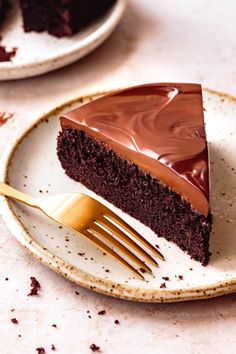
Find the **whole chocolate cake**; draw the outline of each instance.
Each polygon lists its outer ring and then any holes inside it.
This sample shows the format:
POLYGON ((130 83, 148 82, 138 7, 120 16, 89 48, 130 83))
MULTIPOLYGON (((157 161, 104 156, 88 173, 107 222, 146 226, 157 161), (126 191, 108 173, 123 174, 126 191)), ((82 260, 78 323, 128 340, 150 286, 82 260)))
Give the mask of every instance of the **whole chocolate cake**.
POLYGON ((160 83, 133 87, 107 95, 82 106, 64 115, 60 119, 62 130, 59 134, 57 149, 59 159, 68 176, 81 183, 106 199, 113 204, 151 228, 156 234, 176 243, 182 250, 186 250, 191 257, 205 265, 209 259, 209 239, 211 227, 211 215, 209 205, 209 185, 208 154, 204 123, 201 86, 197 84, 167 83, 160 83))
POLYGON ((38 1, 32 0, 20 0, 20 3, 23 15, 24 28, 26 32, 32 31, 41 32, 46 31, 55 36, 60 37, 72 35, 80 29, 104 13, 117 0, 98 0, 100 1, 92 0, 42 0, 38 1))

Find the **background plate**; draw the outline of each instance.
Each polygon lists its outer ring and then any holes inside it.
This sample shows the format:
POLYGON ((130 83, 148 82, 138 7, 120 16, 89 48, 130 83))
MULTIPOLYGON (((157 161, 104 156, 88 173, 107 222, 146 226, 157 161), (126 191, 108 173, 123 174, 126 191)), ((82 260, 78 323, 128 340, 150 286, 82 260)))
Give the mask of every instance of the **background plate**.
POLYGON ((79 191, 87 193, 101 201, 116 212, 154 244, 158 244, 166 258, 165 262, 160 261, 158 269, 153 269, 155 276, 145 275, 146 281, 135 279, 128 272, 81 237, 71 232, 48 219, 41 213, 28 207, 1 197, 1 209, 4 220, 16 238, 41 261, 48 266, 74 282, 83 286, 102 293, 130 300, 154 302, 175 301, 198 299, 212 297, 236 291, 236 225, 235 221, 236 193, 236 126, 235 122, 236 110, 236 99, 231 97, 208 90, 204 90, 204 99, 206 126, 209 144, 212 188, 212 209, 214 216, 214 227, 211 237, 210 248, 213 253, 209 265, 205 267, 190 258, 173 244, 155 235, 151 230, 114 207, 81 185, 68 178, 62 169, 56 155, 56 138, 60 128, 58 118, 63 112, 99 96, 79 98, 50 112, 45 116, 39 119, 6 153, 1 164, 0 179, 9 181, 11 185, 27 193, 38 196, 67 192, 79 191), (164 281, 163 276, 171 278, 166 282, 166 290, 159 287, 164 281), (183 275, 183 280, 179 279, 179 275, 183 275))
POLYGON ((18 49, 16 56, 12 60, 12 62, 0 62, 0 80, 19 79, 39 75, 59 68, 69 64, 85 56, 105 41, 115 28, 119 22, 124 12, 126 4, 126 0, 117 0, 116 4, 103 16, 73 36, 59 39, 46 33, 24 33, 22 26, 22 18, 19 9, 15 6, 1 30, 1 35, 3 39, 1 43, 8 48, 17 47, 18 49))

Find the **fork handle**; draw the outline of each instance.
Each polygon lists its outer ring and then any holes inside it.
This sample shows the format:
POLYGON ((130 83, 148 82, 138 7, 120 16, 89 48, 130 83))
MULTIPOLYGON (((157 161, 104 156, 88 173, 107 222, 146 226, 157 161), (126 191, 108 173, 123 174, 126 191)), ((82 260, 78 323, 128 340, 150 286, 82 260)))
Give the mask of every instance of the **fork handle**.
POLYGON ((25 204, 29 205, 33 205, 32 201, 32 197, 29 196, 11 187, 4 183, 0 182, 0 194, 2 194, 6 196, 16 200, 24 203, 25 204))

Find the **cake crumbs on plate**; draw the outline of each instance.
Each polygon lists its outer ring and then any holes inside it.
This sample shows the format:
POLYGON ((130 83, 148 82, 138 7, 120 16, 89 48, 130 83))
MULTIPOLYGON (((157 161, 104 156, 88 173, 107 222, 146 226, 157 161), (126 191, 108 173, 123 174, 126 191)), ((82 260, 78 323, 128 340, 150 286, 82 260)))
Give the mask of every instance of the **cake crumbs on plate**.
POLYGON ((98 315, 105 315, 106 313, 106 311, 104 310, 102 310, 98 312, 98 315))
POLYGON ((146 273, 146 270, 142 268, 138 269, 142 272, 140 273, 146 273))
POLYGON ((16 55, 17 51, 17 47, 13 47, 11 50, 7 50, 6 47, 0 44, 0 62, 7 62, 11 61, 12 58, 16 55))
POLYGON ((54 351, 56 350, 55 345, 53 343, 51 346, 51 350, 54 351))
POLYGON ((161 284, 160 287, 161 288, 166 288, 166 286, 165 282, 161 284))
POLYGON ((56 324, 52 324, 52 327, 57 328, 57 325, 56 324))
POLYGON ((162 279, 166 281, 169 281, 171 279, 167 276, 163 276, 162 279))
POLYGON ((119 324, 120 324, 119 320, 117 319, 113 322, 118 325, 119 324))

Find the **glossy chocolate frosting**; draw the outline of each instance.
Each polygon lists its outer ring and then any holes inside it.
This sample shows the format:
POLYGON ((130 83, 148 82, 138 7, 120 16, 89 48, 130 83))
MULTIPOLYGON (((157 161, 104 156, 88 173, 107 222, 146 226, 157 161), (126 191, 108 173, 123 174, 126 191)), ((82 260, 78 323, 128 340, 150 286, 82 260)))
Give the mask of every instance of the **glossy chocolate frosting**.
POLYGON ((201 86, 197 84, 175 83, 163 83, 159 84, 149 84, 128 88, 102 97, 61 116, 61 124, 63 129, 78 129, 83 130, 96 139, 115 151, 120 157, 136 164, 147 173, 169 187, 190 203, 195 210, 207 216, 209 212, 209 187, 208 154, 203 114, 201 86))

